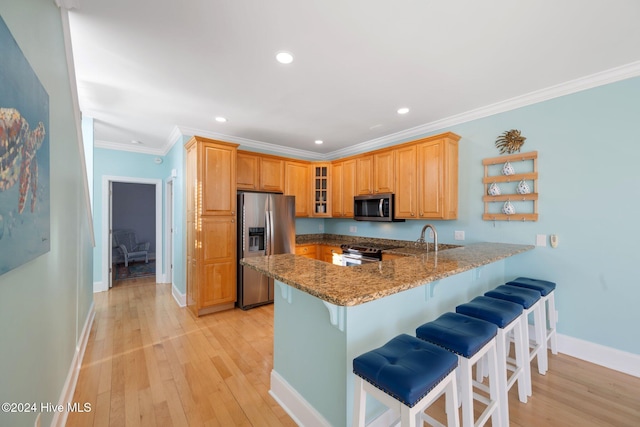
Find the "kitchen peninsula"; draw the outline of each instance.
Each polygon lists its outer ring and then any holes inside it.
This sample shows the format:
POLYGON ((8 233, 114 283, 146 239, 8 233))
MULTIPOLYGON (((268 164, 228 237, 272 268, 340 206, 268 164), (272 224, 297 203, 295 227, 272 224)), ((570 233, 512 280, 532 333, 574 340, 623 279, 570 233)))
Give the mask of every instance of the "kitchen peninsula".
MULTIPOLYGON (((276 282, 274 301, 274 361, 271 379, 271 394, 300 425, 350 426, 353 388, 352 358, 382 344, 399 333, 413 334, 416 327, 506 281, 505 264, 510 257, 532 250, 534 246, 492 243, 477 243, 445 250, 425 252, 410 247, 393 249, 388 252, 407 255, 401 258, 353 267, 344 267, 291 254, 244 259, 240 262, 274 278, 276 282)), ((372 403, 366 407, 368 420, 387 415, 383 406, 372 403)))

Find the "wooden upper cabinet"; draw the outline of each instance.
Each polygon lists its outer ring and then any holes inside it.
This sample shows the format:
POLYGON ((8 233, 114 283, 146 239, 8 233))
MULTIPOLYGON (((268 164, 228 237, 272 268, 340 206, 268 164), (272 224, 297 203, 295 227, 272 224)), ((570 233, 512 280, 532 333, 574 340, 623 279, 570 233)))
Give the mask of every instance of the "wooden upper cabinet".
POLYGON ((311 190, 310 171, 310 166, 308 162, 285 161, 285 195, 291 195, 295 196, 295 213, 296 217, 308 217, 310 214, 310 194, 311 190))
POLYGON ((284 192, 284 159, 263 154, 242 151, 238 151, 237 159, 237 188, 241 190, 257 191, 280 192, 284 192))
POLYGON ((247 190, 258 191, 260 184, 260 160, 259 156, 253 153, 238 151, 237 156, 237 188, 240 190, 247 190))
POLYGON ((394 179, 395 181, 395 151, 385 151, 373 154, 373 186, 374 194, 385 193, 393 193, 395 186, 394 179))
POLYGON ((418 218, 417 211, 417 149, 416 145, 410 145, 395 150, 395 164, 396 162, 395 186, 396 190, 395 195, 395 217, 402 219, 414 219, 418 218))
POLYGON ((418 206, 418 212, 419 218, 430 219, 441 219, 448 220, 457 218, 458 202, 458 135, 448 134, 444 137, 417 145, 418 206))
POLYGON ((284 192, 284 160, 270 157, 261 157, 260 168, 260 189, 265 191, 274 192, 284 192))
POLYGON ((331 164, 331 173, 333 184, 331 194, 331 217, 343 217, 343 197, 342 193, 343 185, 343 162, 335 162, 331 164))
POLYGON ((201 215, 235 215, 236 207, 236 144, 231 144, 198 137, 198 156, 199 166, 197 172, 199 176, 197 190, 201 195, 201 199, 198 203, 201 215))
POLYGON ((396 170, 395 177, 395 218, 410 219, 441 219, 445 220, 457 218, 458 194, 458 135, 448 133, 437 137, 426 138, 413 144, 404 145, 394 150, 396 170))
POLYGON ((331 188, 332 184, 331 179, 331 163, 312 163, 311 168, 312 191, 311 202, 311 215, 318 217, 329 217, 331 214, 331 188))
POLYGON ((373 194, 373 155, 364 155, 356 158, 356 190, 358 195, 364 195, 373 194))
POLYGON ((332 217, 341 218, 352 218, 354 215, 354 197, 356 194, 356 159, 332 162, 332 217))

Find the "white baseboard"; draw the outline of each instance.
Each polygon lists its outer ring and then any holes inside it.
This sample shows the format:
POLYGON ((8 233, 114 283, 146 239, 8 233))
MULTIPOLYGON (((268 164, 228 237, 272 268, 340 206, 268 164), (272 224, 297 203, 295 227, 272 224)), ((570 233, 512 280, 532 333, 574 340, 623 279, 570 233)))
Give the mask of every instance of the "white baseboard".
POLYGON ((565 335, 558 334, 558 352, 617 371, 640 378, 640 355, 627 352, 565 335))
POLYGON ((177 304, 181 307, 185 307, 186 305, 186 294, 182 293, 176 288, 175 284, 172 284, 172 293, 173 297, 177 304))
MULTIPOLYGON (((94 302, 92 300, 83 328, 76 346, 75 353, 57 405, 67 408, 69 404, 73 403, 73 398, 83 358, 92 326, 95 316, 94 302)), ((56 411, 51 423, 51 427, 64 427, 67 421, 68 411, 56 411)))
POLYGON ((105 283, 101 281, 99 282, 94 282, 93 285, 93 291, 94 293, 103 292, 108 290, 108 285, 105 283))
POLYGON ((293 420, 298 426, 308 426, 329 427, 332 425, 313 407, 283 378, 273 369, 271 375, 270 388, 269 393, 293 420))

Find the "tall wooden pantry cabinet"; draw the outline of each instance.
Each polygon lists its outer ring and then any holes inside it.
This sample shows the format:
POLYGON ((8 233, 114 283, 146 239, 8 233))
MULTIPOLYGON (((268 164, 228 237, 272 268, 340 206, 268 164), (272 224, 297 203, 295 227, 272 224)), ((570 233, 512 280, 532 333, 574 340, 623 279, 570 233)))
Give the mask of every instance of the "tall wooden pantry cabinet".
POLYGON ((237 237, 236 210, 236 158, 238 145, 195 136, 186 143, 186 228, 187 240, 186 269, 187 307, 197 316, 232 308, 236 301, 236 241, 237 237))

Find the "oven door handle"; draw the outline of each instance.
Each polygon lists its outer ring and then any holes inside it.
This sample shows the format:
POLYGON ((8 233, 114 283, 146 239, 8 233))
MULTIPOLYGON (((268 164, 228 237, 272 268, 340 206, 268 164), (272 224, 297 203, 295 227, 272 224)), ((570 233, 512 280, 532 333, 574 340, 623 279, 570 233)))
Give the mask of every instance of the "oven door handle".
POLYGON ((382 217, 383 217, 383 207, 384 199, 382 198, 380 198, 379 203, 379 216, 382 217))

